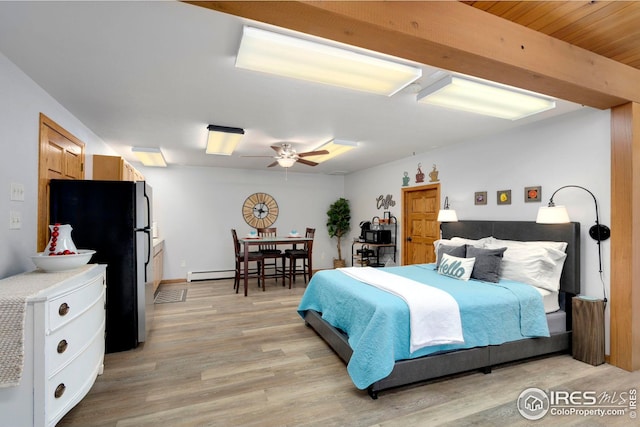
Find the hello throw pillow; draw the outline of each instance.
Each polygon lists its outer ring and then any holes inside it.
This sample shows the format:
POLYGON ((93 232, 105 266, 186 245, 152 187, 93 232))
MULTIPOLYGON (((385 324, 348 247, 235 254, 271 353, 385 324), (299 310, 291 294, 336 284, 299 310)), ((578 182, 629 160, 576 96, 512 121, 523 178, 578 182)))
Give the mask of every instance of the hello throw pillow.
POLYGON ((469 280, 475 263, 475 258, 458 258, 444 253, 442 255, 442 259, 437 271, 442 275, 460 280, 469 280))

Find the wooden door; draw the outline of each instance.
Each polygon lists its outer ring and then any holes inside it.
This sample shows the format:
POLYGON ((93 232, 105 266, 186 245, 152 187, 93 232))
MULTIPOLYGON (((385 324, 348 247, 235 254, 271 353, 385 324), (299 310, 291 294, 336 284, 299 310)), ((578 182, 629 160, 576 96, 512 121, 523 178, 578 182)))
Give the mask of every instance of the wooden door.
POLYGON ((432 184, 423 186, 406 188, 402 188, 403 230, 403 239, 402 253, 403 265, 435 262, 435 256, 433 242, 440 237, 439 228, 437 218, 440 202, 440 184, 432 184))
POLYGON ((41 113, 40 118, 38 192, 38 218, 37 251, 43 251, 48 240, 49 208, 49 183, 51 179, 84 179, 85 144, 46 116, 41 113))

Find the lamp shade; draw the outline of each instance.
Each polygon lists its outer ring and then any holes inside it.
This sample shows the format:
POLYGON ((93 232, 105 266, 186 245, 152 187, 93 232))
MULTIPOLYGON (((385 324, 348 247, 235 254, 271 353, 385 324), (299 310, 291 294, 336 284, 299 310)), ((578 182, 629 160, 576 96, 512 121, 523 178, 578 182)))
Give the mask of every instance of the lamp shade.
POLYGON ((565 206, 559 206, 543 206, 539 208, 536 220, 537 223, 552 224, 567 223, 571 222, 567 211, 565 206))
POLYGON ((457 215, 455 210, 451 209, 441 209, 438 214, 437 221, 440 222, 457 222, 458 220, 457 215))

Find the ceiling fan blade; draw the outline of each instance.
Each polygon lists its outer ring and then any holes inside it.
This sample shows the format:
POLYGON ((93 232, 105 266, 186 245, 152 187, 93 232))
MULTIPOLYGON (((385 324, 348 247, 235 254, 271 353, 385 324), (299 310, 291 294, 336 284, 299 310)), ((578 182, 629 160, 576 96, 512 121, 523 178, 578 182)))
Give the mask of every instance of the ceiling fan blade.
POLYGON ((324 155, 329 154, 329 151, 325 150, 317 150, 319 151, 315 151, 299 153, 298 154, 299 157, 304 157, 320 155, 324 155))
POLYGON ((283 150, 283 147, 281 146, 271 146, 272 149, 276 151, 278 155, 282 155, 281 154, 283 150))
POLYGON ((279 164, 278 163, 277 161, 276 161, 272 163, 267 166, 268 167, 273 167, 279 164))
POLYGON ((297 162, 300 163, 310 166, 316 166, 318 163, 311 161, 300 158, 299 159, 298 157, 297 162))

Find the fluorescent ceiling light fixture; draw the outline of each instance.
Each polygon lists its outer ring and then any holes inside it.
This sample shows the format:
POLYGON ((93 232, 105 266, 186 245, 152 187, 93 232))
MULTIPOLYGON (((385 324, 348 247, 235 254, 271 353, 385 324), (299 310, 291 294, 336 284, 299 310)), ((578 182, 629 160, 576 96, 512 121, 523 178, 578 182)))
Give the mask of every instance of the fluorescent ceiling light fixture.
POLYGON ((161 151, 160 148, 134 147, 132 147, 132 151, 138 159, 144 166, 157 167, 166 167, 167 164, 161 151))
POLYGON ((422 76, 422 70, 416 67, 312 41, 245 26, 235 65, 240 68, 341 87, 361 91, 391 96, 422 76))
POLYGON ((207 154, 222 155, 226 155, 228 156, 232 154, 245 132, 243 129, 239 128, 212 125, 208 125, 208 137, 206 151, 207 154))
POLYGON ((310 159, 317 163, 321 163, 328 160, 345 153, 357 147, 357 142, 342 140, 333 139, 312 151, 329 150, 329 154, 320 155, 314 156, 310 159))
POLYGON ((456 76, 446 76, 421 91, 417 97, 417 102, 506 119, 515 120, 555 108, 555 100, 530 92, 491 82, 473 80, 456 76))
POLYGON ((278 158, 277 161, 278 164, 283 167, 286 168, 292 167, 296 162, 296 159, 294 158, 284 157, 282 158, 278 158))

